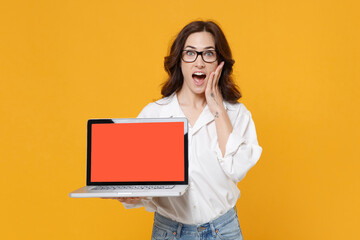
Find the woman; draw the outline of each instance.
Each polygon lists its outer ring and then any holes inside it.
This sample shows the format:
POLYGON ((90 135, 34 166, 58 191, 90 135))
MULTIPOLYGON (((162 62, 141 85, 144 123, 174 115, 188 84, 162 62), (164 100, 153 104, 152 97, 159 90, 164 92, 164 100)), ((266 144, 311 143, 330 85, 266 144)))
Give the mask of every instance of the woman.
POLYGON ((163 98, 146 106, 139 115, 140 118, 177 117, 186 117, 189 122, 189 188, 183 196, 179 197, 137 198, 119 198, 126 208, 131 208, 145 206, 146 210, 155 212, 155 216, 152 239, 243 239, 239 224, 235 206, 240 194, 237 184, 258 160, 263 149, 258 145, 255 127, 250 113, 243 104, 237 102, 241 95, 231 78, 232 68, 234 63, 228 43, 221 29, 213 22, 194 21, 184 27, 178 35, 171 47, 170 54, 165 59, 165 69, 170 76, 164 84, 161 91, 163 98))

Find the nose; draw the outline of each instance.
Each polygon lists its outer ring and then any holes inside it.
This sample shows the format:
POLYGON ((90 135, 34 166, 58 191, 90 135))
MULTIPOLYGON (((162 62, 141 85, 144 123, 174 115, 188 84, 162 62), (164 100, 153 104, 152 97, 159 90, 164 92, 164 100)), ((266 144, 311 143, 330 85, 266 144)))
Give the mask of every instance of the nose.
POLYGON ((196 59, 195 62, 195 66, 200 67, 198 68, 203 68, 205 67, 205 63, 202 58, 201 54, 199 54, 196 59))

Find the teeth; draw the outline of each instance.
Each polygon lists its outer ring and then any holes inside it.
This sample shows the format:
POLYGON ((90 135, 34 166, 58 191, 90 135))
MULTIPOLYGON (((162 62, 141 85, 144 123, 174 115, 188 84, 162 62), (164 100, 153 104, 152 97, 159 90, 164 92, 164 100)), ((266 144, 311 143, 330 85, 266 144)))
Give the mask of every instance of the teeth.
POLYGON ((199 75, 197 76, 206 75, 203 73, 199 72, 195 72, 194 75, 199 75))

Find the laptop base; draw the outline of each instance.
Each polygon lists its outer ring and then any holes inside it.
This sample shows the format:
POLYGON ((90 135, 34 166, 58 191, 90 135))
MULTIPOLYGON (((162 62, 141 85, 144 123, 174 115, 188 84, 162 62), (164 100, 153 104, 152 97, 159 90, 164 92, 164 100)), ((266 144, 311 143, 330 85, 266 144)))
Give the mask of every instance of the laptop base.
POLYGON ((171 189, 162 189, 144 190, 140 189, 136 190, 132 189, 133 190, 105 190, 101 191, 97 190, 96 191, 90 190, 97 186, 86 186, 76 190, 70 193, 69 196, 73 198, 95 198, 118 197, 161 197, 180 196, 184 194, 188 187, 188 185, 176 185, 171 189))

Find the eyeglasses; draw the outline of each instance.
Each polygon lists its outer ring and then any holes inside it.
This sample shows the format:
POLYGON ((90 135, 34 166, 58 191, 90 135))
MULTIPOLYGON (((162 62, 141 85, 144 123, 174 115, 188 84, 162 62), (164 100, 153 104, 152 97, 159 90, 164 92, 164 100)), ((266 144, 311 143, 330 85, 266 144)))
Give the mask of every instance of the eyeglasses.
POLYGON ((200 55, 201 55, 203 61, 207 63, 212 63, 216 61, 217 59, 217 54, 215 50, 208 50, 199 52, 194 50, 183 50, 182 55, 182 59, 183 61, 188 63, 195 62, 199 54, 200 55))

